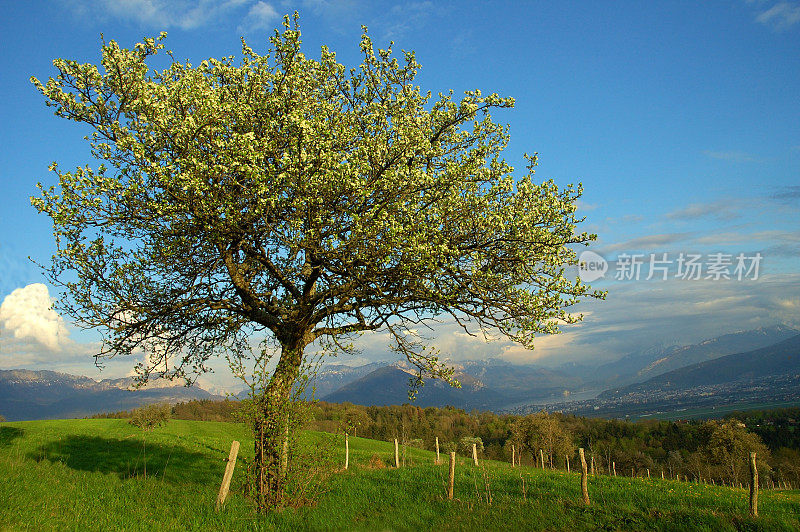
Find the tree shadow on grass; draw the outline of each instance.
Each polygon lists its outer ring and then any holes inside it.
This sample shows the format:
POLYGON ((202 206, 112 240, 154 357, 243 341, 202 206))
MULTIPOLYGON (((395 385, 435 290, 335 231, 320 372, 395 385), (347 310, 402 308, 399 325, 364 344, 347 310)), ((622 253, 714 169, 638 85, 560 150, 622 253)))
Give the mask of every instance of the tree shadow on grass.
POLYGON ((0 426, 0 447, 3 447, 11 445, 14 439, 21 437, 24 433, 24 430, 19 428, 15 427, 0 426))
POLYGON ((124 439, 111 439, 93 436, 75 435, 42 445, 36 451, 29 453, 28 458, 38 461, 60 462, 75 470, 98 472, 117 475, 120 479, 154 477, 172 484, 185 484, 189 483, 206 484, 212 479, 221 478, 225 467, 225 460, 189 450, 179 445, 170 446, 147 442, 146 438, 124 439))

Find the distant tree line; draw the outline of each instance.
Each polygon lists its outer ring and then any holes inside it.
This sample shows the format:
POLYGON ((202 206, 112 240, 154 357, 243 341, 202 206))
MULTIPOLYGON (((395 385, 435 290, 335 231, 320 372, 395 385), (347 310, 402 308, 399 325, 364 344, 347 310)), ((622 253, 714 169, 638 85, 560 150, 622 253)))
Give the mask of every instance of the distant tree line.
MULTIPOLYGON (((187 420, 228 422, 241 421, 237 416, 243 405, 240 401, 227 399, 223 400, 216 400, 203 399, 178 403, 170 407, 170 418, 187 420)), ((131 418, 135 410, 131 411, 121 411, 97 414, 91 417, 98 418, 128 419, 131 418)))
MULTIPOLYGON (((469 458, 473 442, 485 458, 510 461, 512 444, 526 465, 537 465, 541 450, 546 467, 564 468, 567 459, 575 461, 578 447, 583 447, 598 472, 611 473, 613 465, 619 475, 646 476, 648 469, 652 477, 668 476, 730 484, 747 483, 747 456, 750 451, 757 451, 761 478, 800 483, 800 408, 734 413, 721 420, 703 421, 622 421, 542 412, 525 416, 517 416, 475 411, 469 412, 452 407, 424 408, 412 405, 368 407, 345 403, 315 402, 309 406, 311 415, 306 428, 333 433, 343 433, 377 440, 392 441, 396 438, 405 445, 433 450, 438 436, 441 451, 454 451, 469 458)), ((172 417, 178 419, 213 421, 237 421, 241 402, 201 400, 173 405, 172 417)), ((97 417, 131 417, 129 412, 118 412, 97 417)))

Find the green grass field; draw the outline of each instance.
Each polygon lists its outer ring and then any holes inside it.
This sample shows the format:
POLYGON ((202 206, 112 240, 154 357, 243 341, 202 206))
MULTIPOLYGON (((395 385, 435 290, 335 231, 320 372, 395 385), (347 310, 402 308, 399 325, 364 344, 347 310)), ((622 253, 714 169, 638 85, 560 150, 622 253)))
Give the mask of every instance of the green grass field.
MULTIPOLYGON (((477 469, 467 458, 458 458, 454 501, 446 501, 444 487, 447 466, 433 465, 434 453, 408 448, 402 469, 377 466, 392 462, 393 444, 351 437, 350 471, 337 471, 326 481, 327 489, 315 506, 285 510, 264 516, 255 515, 242 493, 243 463, 237 464, 230 498, 222 512, 215 512, 214 504, 232 439, 242 441, 241 457, 252 455, 252 439, 244 425, 176 420, 145 435, 124 420, 100 419, 0 423, 0 530, 466 530, 800 530, 800 492, 760 491, 759 518, 749 519, 747 491, 689 483, 598 476, 588 479, 592 505, 585 508, 580 498, 579 475, 486 461, 477 469)), ((343 465, 343 437, 310 432, 302 434, 301 445, 310 452, 320 447, 329 448, 343 465)))

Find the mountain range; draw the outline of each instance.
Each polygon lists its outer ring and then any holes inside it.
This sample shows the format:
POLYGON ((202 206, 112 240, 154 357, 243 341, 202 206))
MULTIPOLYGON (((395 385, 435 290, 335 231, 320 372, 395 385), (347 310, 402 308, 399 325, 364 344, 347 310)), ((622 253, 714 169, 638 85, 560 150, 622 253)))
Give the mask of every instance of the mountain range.
MULTIPOLYGON (((574 395, 589 389, 596 389, 595 394, 605 389, 619 389, 630 384, 641 383, 672 370, 718 359, 737 352, 769 346, 798 335, 800 331, 781 325, 727 334, 692 345, 653 348, 639 353, 631 353, 614 362, 598 366, 568 365, 553 369, 532 365, 516 365, 500 360, 470 361, 454 364, 455 376, 462 384, 462 389, 452 388, 439 381, 428 381, 418 394, 415 403, 421 407, 449 405, 469 409, 475 408, 496 410, 514 408, 520 405, 569 402, 574 395)), ((355 368, 338 367, 332 375, 323 370, 317 377, 324 385, 317 389, 331 389, 330 380, 333 375, 341 388, 327 394, 319 393, 315 396, 329 402, 349 402, 366 406, 408 403, 408 380, 412 372, 406 363, 397 362, 392 364, 372 364, 355 368)), ((637 391, 644 392, 650 384, 646 384, 637 391)), ((599 397, 607 397, 608 391, 599 397)))
POLYGON ((211 394, 198 386, 185 387, 181 381, 150 380, 146 388, 133 390, 134 378, 106 379, 99 382, 87 377, 49 371, 11 370, 0 370, 0 414, 10 421, 38 419, 78 418, 100 413, 127 410, 146 404, 163 402, 174 403, 196 399, 223 399, 211 394))
POLYGON ((778 325, 728 334, 692 345, 656 347, 628 354, 615 361, 600 366, 594 369, 589 378, 605 386, 621 386, 644 381, 661 374, 683 367, 721 357, 726 355, 753 350, 772 345, 797 335, 800 331, 783 325, 778 325))
MULTIPOLYGON (((659 347, 628 354, 613 362, 600 365, 570 364, 555 369, 532 365, 517 365, 497 359, 452 363, 462 388, 453 388, 439 380, 427 380, 413 402, 420 407, 449 405, 465 409, 526 411, 544 404, 582 403, 590 411, 597 410, 596 405, 585 399, 597 397, 597 405, 604 402, 640 404, 658 396, 667 405, 675 389, 691 399, 693 387, 714 386, 767 377, 783 376, 779 386, 783 397, 793 397, 795 373, 800 394, 800 331, 782 325, 728 334, 692 345, 659 347)), ((178 382, 153 381, 144 389, 131 391, 132 379, 109 379, 98 382, 88 378, 47 371, 0 370, 0 413, 10 420, 82 417, 102 412, 125 410, 153 402, 176 402, 197 399, 222 399, 197 386, 186 388, 178 382)), ((415 370, 407 361, 394 362, 378 362, 357 366, 339 364, 322 366, 312 378, 305 396, 332 402, 349 402, 368 406, 409 403, 409 382, 415 370)), ((723 386, 729 396, 737 393, 738 387, 723 386)))
POLYGON ((729 355, 694 364, 664 373, 640 383, 633 384, 617 390, 609 390, 600 395, 600 398, 616 397, 638 393, 657 393, 698 388, 740 382, 745 382, 777 376, 800 376, 800 335, 796 335, 788 339, 764 348, 729 355))

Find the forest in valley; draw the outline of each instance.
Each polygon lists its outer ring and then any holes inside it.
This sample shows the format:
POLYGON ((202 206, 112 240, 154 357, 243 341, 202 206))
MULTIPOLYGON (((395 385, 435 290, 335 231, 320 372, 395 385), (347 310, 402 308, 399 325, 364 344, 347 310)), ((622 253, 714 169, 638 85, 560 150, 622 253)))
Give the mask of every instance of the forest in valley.
MULTIPOLYGON (((716 420, 667 421, 651 420, 634 422, 614 419, 589 418, 543 412, 525 416, 505 415, 452 408, 421 408, 413 405, 368 407, 346 403, 313 402, 305 405, 305 427, 309 429, 386 441, 398 440, 402 446, 434 450, 437 438, 442 452, 454 451, 465 456, 471 456, 473 442, 483 458, 511 461, 513 452, 524 465, 541 465, 540 455, 548 468, 564 469, 575 463, 578 448, 583 447, 597 471, 624 476, 661 476, 729 485, 747 484, 749 451, 757 452, 760 477, 779 485, 800 485, 800 408, 737 412, 716 420)), ((171 410, 171 418, 207 421, 240 421, 244 402, 199 400, 176 404, 171 410)), ((96 417, 129 417, 131 412, 117 412, 96 417)))

